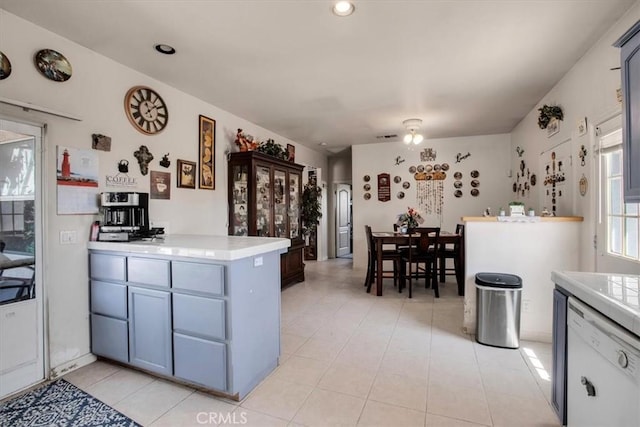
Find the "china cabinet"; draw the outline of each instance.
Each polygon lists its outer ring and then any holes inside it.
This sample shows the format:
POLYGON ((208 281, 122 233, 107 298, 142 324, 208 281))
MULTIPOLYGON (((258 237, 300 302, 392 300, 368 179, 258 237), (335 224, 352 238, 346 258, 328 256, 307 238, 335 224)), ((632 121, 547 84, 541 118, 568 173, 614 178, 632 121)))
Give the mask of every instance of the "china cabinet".
POLYGON ((624 177, 624 197, 626 203, 640 202, 640 156, 640 20, 634 25, 613 45, 621 49, 621 60, 623 107, 623 129, 624 177))
POLYGON ((300 203, 302 191, 302 174, 303 166, 273 157, 257 151, 231 153, 229 157, 228 178, 229 220, 228 234, 232 236, 250 236, 291 238, 289 250, 281 255, 281 283, 282 287, 304 280, 304 267, 303 258, 304 242, 301 231, 302 227, 300 211, 300 203))

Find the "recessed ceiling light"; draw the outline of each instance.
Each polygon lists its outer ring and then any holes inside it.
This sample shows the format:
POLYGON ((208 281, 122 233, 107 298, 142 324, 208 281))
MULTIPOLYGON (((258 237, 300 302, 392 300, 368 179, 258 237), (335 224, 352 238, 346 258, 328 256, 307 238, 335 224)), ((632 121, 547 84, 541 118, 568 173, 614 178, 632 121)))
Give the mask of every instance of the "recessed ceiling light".
POLYGON ((323 146, 327 146, 327 143, 325 142, 321 142, 320 145, 323 146))
POLYGON ((154 47, 157 52, 168 55, 172 55, 176 53, 176 49, 169 45, 165 44, 156 44, 154 47))
POLYGON ((341 17, 345 17, 350 15, 354 12, 355 8, 352 2, 348 1, 337 1, 333 6, 332 10, 334 14, 341 17))

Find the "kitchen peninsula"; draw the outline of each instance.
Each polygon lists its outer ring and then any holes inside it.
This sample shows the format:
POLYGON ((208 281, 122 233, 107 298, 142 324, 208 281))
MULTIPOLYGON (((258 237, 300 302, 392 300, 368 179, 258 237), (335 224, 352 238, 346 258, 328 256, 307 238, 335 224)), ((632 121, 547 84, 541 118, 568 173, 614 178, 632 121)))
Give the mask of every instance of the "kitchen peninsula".
POLYGON ((521 277, 523 282, 520 330, 521 339, 538 341, 551 343, 552 337, 552 316, 554 284, 550 277, 553 270, 579 270, 580 234, 583 217, 493 217, 462 217, 465 224, 465 276, 464 327, 468 333, 474 333, 476 326, 476 304, 475 275, 480 272, 510 273, 521 277))
POLYGON ((278 238, 187 235, 171 235, 154 241, 114 242, 89 242, 91 335, 91 349, 94 354, 239 400, 243 398, 278 365, 280 353, 280 256, 290 245, 290 239, 278 238))

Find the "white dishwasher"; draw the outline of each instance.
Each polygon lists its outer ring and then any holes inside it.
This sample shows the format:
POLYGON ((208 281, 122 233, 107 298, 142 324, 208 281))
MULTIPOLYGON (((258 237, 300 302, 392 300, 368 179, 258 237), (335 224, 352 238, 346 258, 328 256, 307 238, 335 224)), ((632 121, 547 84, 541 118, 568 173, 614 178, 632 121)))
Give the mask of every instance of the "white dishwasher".
POLYGON ((571 297, 568 303, 567 326, 567 425, 579 427, 597 426, 602 427, 640 427, 640 339, 588 306, 571 297))

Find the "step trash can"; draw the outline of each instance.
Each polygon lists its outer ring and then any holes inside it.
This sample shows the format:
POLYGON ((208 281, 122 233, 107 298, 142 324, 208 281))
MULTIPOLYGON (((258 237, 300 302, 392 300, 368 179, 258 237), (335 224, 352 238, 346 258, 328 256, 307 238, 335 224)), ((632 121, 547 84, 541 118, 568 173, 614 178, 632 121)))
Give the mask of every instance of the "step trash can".
POLYGON ((476 321, 477 327, 476 340, 482 344, 498 347, 515 349, 519 347, 521 305, 522 279, 518 276, 511 274, 484 272, 475 275, 477 304, 476 311, 476 321))

